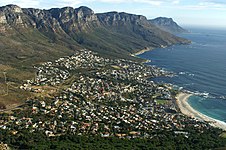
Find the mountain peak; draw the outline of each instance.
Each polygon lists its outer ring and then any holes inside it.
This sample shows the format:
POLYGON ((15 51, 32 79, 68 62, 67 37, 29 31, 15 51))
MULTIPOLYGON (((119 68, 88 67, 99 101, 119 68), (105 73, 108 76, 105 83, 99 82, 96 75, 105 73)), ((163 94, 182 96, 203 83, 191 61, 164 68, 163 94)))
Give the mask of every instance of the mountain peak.
POLYGON ((12 4, 11 4, 1 7, 0 8, 1 11, 4 11, 16 13, 22 13, 23 12, 21 8, 19 6, 12 4))
POLYGON ((66 11, 74 10, 74 8, 72 7, 64 7, 62 8, 61 9, 61 10, 66 11))
POLYGON ((177 33, 188 32, 188 31, 179 26, 172 18, 162 17, 158 17, 156 18, 148 21, 150 21, 150 22, 158 27, 163 30, 168 31, 166 32, 177 33))
POLYGON ((85 6, 82 6, 76 9, 75 10, 79 13, 81 13, 85 16, 89 16, 94 14, 94 11, 91 9, 85 6))
POLYGON ((88 11, 92 11, 92 9, 86 6, 79 6, 81 7, 77 8, 79 10, 88 11))
POLYGON ((161 19, 166 20, 164 19, 173 20, 172 18, 164 17, 158 17, 154 19, 161 19))
POLYGON ((154 19, 151 21, 155 22, 153 21, 158 22, 159 25, 165 25, 170 24, 168 25, 173 24, 175 23, 172 18, 162 17, 158 17, 154 19))

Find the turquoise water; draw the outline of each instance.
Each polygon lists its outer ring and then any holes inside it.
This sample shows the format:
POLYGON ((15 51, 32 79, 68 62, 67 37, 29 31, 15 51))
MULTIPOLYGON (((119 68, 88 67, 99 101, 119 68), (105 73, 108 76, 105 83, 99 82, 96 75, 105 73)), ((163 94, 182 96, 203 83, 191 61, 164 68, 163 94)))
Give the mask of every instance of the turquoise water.
POLYGON ((178 45, 170 47, 163 49, 161 48, 150 51, 140 55, 140 57, 153 60, 152 62, 147 64, 154 65, 164 68, 166 70, 175 72, 177 76, 170 78, 163 77, 154 79, 155 81, 160 82, 172 83, 173 84, 195 93, 196 96, 192 96, 188 101, 191 106, 202 113, 213 118, 223 121, 226 121, 226 30, 213 30, 195 29, 191 29, 191 33, 178 35, 193 41, 191 45, 178 45))
POLYGON ((223 101, 218 99, 214 99, 206 98, 198 96, 192 96, 191 98, 190 96, 188 103, 195 109, 206 115, 211 117, 225 122, 226 120, 226 110, 225 112, 226 107, 225 100, 223 101))

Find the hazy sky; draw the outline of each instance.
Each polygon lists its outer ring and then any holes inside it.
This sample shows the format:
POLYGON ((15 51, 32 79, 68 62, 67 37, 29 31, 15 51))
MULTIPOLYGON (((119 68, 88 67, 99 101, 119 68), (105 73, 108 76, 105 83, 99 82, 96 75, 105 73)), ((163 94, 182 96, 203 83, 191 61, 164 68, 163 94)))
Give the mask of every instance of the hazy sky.
POLYGON ((87 6, 94 10, 96 13, 101 12, 115 11, 133 13, 143 15, 149 18, 154 18, 160 16, 170 17, 172 18, 181 25, 186 25, 213 26, 226 27, 226 0, 0 0, 0 4, 1 6, 9 4, 15 4, 21 7, 26 8, 30 7, 35 8, 42 8, 46 9, 56 7, 72 6, 71 7, 87 6))

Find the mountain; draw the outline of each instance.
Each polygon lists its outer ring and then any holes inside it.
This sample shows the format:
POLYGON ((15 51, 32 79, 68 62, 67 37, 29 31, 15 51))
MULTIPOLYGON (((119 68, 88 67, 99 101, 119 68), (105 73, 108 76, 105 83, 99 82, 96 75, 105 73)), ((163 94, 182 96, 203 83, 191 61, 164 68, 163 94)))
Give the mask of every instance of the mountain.
POLYGON ((57 8, 46 10, 27 8, 21 8, 15 5, 7 5, 0 8, 0 52, 5 56, 0 58, 0 63, 4 63, 6 57, 9 62, 16 62, 21 61, 30 63, 31 58, 34 63, 55 57, 71 54, 76 50, 83 48, 87 48, 100 53, 101 54, 116 57, 124 57, 128 58, 130 53, 133 53, 145 47, 149 47, 153 48, 175 44, 187 43, 188 41, 163 31, 153 25, 143 16, 131 14, 114 12, 96 14, 89 8, 83 6, 75 9, 71 7, 57 8))
POLYGON ((184 33, 188 32, 188 31, 179 26, 172 18, 161 17, 157 17, 159 18, 156 18, 148 21, 151 23, 155 25, 161 29, 171 33, 184 33))

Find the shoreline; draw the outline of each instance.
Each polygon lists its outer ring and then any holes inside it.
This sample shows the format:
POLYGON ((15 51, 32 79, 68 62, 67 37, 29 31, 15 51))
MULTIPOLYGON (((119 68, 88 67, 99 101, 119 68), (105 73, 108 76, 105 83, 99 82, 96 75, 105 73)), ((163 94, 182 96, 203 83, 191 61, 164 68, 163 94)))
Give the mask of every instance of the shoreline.
MULTIPOLYGON (((155 48, 148 47, 150 48, 146 48, 138 51, 138 52, 130 54, 130 56, 135 57, 142 58, 137 55, 140 55, 146 52, 153 50, 155 48)), ((151 60, 145 59, 144 60, 142 63, 147 63, 151 62, 151 60)))
MULTIPOLYGON (((222 121, 215 119, 203 114, 197 110, 196 110, 192 107, 191 106, 188 102, 189 97, 193 96, 193 94, 184 92, 180 92, 176 97, 176 103, 181 113, 189 117, 197 119, 201 121, 205 121, 206 122, 210 125, 214 127, 222 129, 224 131, 226 131, 226 123, 222 121)), ((155 49, 156 48, 147 47, 146 48, 139 51, 135 53, 129 54, 134 57, 140 57, 137 55, 140 55, 144 53, 155 49)), ((150 60, 144 59, 147 60, 142 63, 147 63, 152 61, 150 60)), ((165 48, 168 46, 161 46, 161 48, 165 48)))
MULTIPOLYGON (((142 58, 137 55, 140 55, 146 52, 153 50, 157 48, 164 48, 168 47, 166 46, 161 45, 161 47, 157 47, 155 48, 151 47, 147 47, 138 51, 139 52, 131 53, 130 56, 135 57, 142 58)), ((146 60, 142 63, 147 63, 151 62, 151 60, 145 59, 146 60)))
POLYGON ((143 49, 142 49, 137 52, 130 54, 132 56, 137 57, 137 55, 140 55, 146 52, 153 50, 157 48, 167 48, 168 46, 161 45, 160 47, 154 47, 156 48, 152 47, 147 47, 143 49))
POLYGON ((225 131, 226 131, 226 123, 222 121, 212 118, 201 113, 190 106, 188 102, 189 97, 193 96, 191 95, 193 94, 183 93, 179 93, 176 97, 176 102, 181 112, 182 113, 187 116, 198 119, 199 120, 208 122, 211 126, 219 128, 225 131))
POLYGON ((131 54, 131 56, 136 57, 139 55, 143 54, 144 53, 152 50, 155 49, 150 47, 148 48, 147 48, 140 50, 137 52, 131 54))

